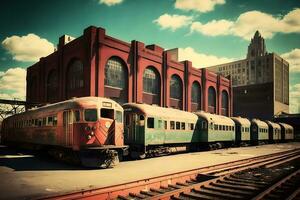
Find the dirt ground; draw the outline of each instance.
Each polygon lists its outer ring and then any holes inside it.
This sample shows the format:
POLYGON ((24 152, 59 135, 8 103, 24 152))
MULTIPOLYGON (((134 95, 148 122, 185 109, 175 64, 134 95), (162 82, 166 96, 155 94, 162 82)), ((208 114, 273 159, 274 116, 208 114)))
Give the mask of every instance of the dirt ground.
POLYGON ((0 190, 0 199, 21 199, 36 198, 56 194, 91 188, 95 188, 124 183, 141 179, 163 175, 177 172, 192 169, 248 158, 263 155, 290 150, 291 149, 300 148, 300 143, 290 143, 266 145, 251 147, 232 148, 212 151, 180 154, 155 158, 133 161, 120 162, 116 167, 109 169, 88 169, 77 166, 68 165, 55 160, 45 155, 35 155, 30 152, 18 151, 8 148, 4 146, 0 146, 0 177, 1 181, 0 190))

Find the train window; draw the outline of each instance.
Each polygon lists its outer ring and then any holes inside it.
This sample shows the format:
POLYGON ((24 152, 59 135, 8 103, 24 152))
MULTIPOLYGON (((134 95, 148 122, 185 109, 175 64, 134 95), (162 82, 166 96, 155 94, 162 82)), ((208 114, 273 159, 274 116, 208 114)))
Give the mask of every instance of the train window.
POLYGON ((124 122, 123 121, 122 118, 123 117, 122 112, 117 110, 116 113, 116 121, 120 123, 124 122))
POLYGON ((34 122, 35 126, 38 126, 38 119, 35 119, 35 124, 34 122))
POLYGON ((181 130, 185 130, 185 122, 181 122, 181 130))
POLYGON ((147 122, 147 128, 154 128, 154 118, 150 117, 148 117, 147 122))
POLYGON ((97 110, 95 109, 88 109, 84 110, 84 113, 85 121, 93 122, 97 121, 97 110))
POLYGON ((226 130, 227 132, 228 130, 228 126, 225 126, 226 130))
POLYGON ((38 125, 39 127, 42 126, 42 119, 38 119, 38 125))
POLYGON ((53 117, 51 116, 49 117, 47 117, 47 125, 52 126, 53 124, 53 117))
POLYGON ((46 124, 46 118, 41 119, 43 120, 42 123, 43 126, 47 125, 46 124))
POLYGON ((105 118, 114 119, 114 110, 113 109, 101 108, 100 111, 100 116, 101 118, 105 118))
POLYGON ((190 125, 190 130, 194 130, 194 124, 192 122, 190 125))
POLYGON ((167 121, 164 121, 164 129, 167 130, 167 121))
POLYGON ((56 126, 57 124, 57 116, 53 116, 53 126, 56 126))
POLYGON ((241 127, 241 131, 244 132, 244 127, 241 127))
POLYGON ((175 129, 175 122, 174 121, 170 121, 170 129, 173 130, 175 129))
POLYGON ((74 118, 73 116, 74 122, 79 122, 80 120, 80 111, 79 110, 75 110, 74 113, 74 118))
POLYGON ((215 124, 214 126, 214 130, 218 130, 218 125, 215 124))
POLYGON ((222 125, 219 125, 219 130, 222 130, 222 125))
POLYGON ((222 130, 226 131, 225 130, 225 125, 222 125, 222 130))
POLYGON ((180 122, 176 122, 176 130, 180 130, 180 122))

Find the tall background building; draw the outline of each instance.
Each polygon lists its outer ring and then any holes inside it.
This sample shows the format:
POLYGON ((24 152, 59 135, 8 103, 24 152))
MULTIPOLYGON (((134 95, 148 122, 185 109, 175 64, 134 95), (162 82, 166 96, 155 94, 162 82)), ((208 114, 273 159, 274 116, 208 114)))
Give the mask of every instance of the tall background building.
POLYGON ((289 113, 289 63, 275 53, 267 53, 265 40, 257 30, 248 47, 247 57, 245 59, 209 67, 207 68, 226 77, 230 77, 232 81, 233 91, 233 116, 242 116, 251 118, 272 119, 273 116, 282 113, 289 113))

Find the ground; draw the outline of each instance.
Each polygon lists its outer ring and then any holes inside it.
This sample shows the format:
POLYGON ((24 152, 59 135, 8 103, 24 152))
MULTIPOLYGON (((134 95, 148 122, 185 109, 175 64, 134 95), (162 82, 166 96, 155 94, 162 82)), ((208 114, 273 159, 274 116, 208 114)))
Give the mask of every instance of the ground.
POLYGON ((33 154, 30 152, 18 151, 4 146, 0 146, 0 177, 1 181, 0 190, 0 199, 6 199, 35 198, 84 189, 101 187, 124 183, 141 179, 168 174, 186 170, 198 168, 242 159, 284 151, 296 148, 300 148, 300 143, 293 143, 275 144, 252 147, 232 148, 212 151, 180 154, 155 158, 133 161, 120 162, 116 167, 109 169, 87 169, 82 167, 65 164, 55 160, 43 154, 33 154))

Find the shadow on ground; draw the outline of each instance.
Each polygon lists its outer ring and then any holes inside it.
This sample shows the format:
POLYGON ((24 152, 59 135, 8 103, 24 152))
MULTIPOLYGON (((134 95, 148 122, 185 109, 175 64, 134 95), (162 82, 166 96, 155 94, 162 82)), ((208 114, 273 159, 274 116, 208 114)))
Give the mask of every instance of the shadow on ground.
POLYGON ((12 169, 16 171, 27 171, 50 170, 84 170, 89 169, 78 165, 73 165, 61 162, 61 161, 56 160, 44 152, 30 151, 29 150, 17 149, 10 148, 6 146, 0 145, 0 167, 7 167, 12 169))

